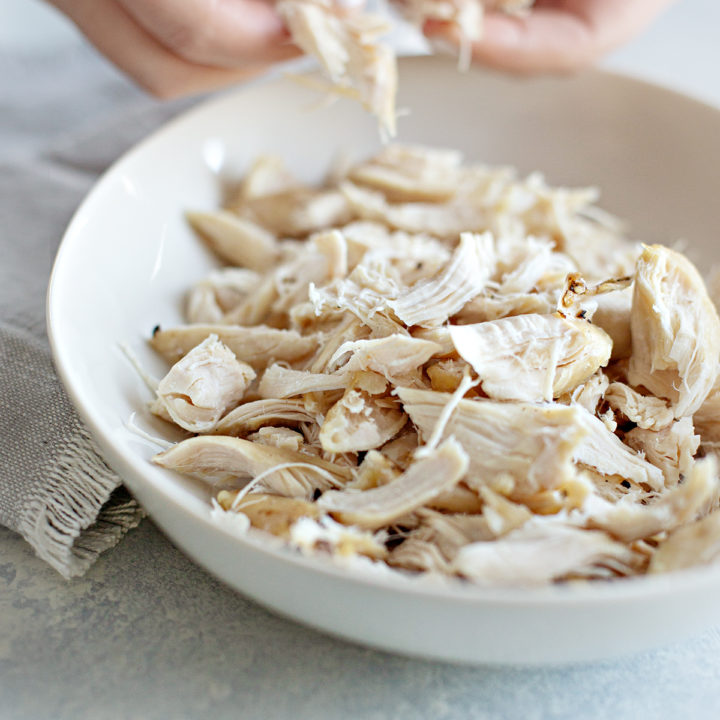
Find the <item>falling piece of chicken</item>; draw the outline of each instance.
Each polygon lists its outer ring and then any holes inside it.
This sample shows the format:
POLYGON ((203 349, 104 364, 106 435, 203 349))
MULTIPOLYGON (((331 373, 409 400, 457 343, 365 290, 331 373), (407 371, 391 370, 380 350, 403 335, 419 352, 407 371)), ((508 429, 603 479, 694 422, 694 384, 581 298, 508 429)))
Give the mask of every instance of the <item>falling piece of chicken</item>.
POLYGON ((345 8, 332 0, 282 0, 276 7, 290 30, 293 41, 306 53, 316 58, 338 92, 359 100, 366 109, 377 116, 383 131, 390 137, 395 136, 396 124, 395 97, 397 87, 397 68, 394 54, 390 47, 379 42, 379 37, 388 33, 392 26, 381 16, 345 8))
MULTIPOLYGON (((315 58, 332 84, 332 88, 336 93, 356 99, 379 120, 381 130, 386 137, 393 137, 396 132, 395 96, 397 91, 397 66, 394 51, 379 39, 393 29, 390 19, 334 0, 283 0, 276 5, 289 30, 293 41, 307 54, 315 58)), ((533 0, 398 0, 397 5, 403 13, 420 27, 429 19, 441 20, 456 25, 464 39, 460 65, 467 66, 469 58, 469 44, 479 40, 482 33, 483 6, 512 13, 530 7, 533 0)))
MULTIPOLYGON (((230 532, 275 539, 299 552, 326 556, 348 567, 452 577, 484 585, 599 581, 720 561, 720 477, 716 455, 720 442, 720 320, 696 269, 682 254, 659 245, 642 248, 623 237, 620 225, 592 206, 594 191, 551 188, 536 174, 520 180, 508 169, 465 164, 457 151, 388 145, 373 158, 332 174, 320 188, 297 181, 276 158, 257 161, 225 212, 190 214, 192 224, 227 265, 194 286, 186 304, 187 325, 155 330, 150 343, 172 366, 157 387, 151 411, 194 436, 155 456, 157 465, 203 480, 217 497, 211 517, 230 532)), ((320 0, 286 1, 285 6, 307 5, 304 20, 316 30, 327 21, 344 40, 352 15, 320 0)), ((354 54, 336 73, 360 67, 354 54)))

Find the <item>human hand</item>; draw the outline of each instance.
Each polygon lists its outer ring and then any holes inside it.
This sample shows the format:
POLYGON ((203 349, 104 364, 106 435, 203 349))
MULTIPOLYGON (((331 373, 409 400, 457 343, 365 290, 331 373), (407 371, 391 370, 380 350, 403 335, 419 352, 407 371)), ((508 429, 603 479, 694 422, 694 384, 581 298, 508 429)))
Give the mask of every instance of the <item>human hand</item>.
MULTIPOLYGON (((625 42, 636 34, 673 0, 537 0, 532 9, 522 15, 510 15, 498 12, 487 12, 484 21, 482 39, 473 46, 473 58, 479 62, 498 69, 519 73, 568 72, 590 65, 604 54, 625 42)), ((456 26, 430 20, 424 28, 428 37, 448 41, 457 47, 462 39, 456 26)))
POLYGON ((292 45, 272 2, 265 0, 49 0, 53 5, 66 14, 104 55, 146 90, 160 98, 170 98, 208 90, 246 79, 263 71, 269 64, 291 58, 299 54, 298 48, 292 45))

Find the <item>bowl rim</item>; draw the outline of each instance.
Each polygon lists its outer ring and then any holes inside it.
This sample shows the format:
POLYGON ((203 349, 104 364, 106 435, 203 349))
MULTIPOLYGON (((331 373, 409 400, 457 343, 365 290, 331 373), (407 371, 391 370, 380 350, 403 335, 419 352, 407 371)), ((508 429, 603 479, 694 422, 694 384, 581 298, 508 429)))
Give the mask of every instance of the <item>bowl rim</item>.
MULTIPOLYGON (((56 298, 67 257, 72 255, 74 239, 82 227, 82 216, 117 174, 161 137, 195 121, 198 117, 215 112, 252 88, 270 84, 286 76, 286 66, 203 100, 164 123, 123 153, 100 175, 73 214, 64 232, 53 263, 46 296, 46 327, 53 360, 57 373, 72 404, 102 450, 106 460, 122 479, 129 475, 139 484, 146 483, 187 516, 249 550, 264 554, 276 562, 345 583, 373 588, 399 595, 419 595, 429 599, 465 604, 501 604, 508 607, 593 605, 641 599, 645 601, 662 596, 720 588, 720 565, 699 566, 661 574, 636 576, 609 581, 557 584, 542 586, 485 586, 454 579, 437 579, 399 573, 369 572, 354 567, 348 569, 329 560, 300 553, 273 537, 237 534, 211 520, 209 511, 201 514, 188 498, 170 493, 171 485, 162 486, 145 473, 147 461, 140 457, 121 452, 93 408, 85 404, 72 380, 67 349, 63 343, 62 316, 58 315, 56 298)), ((600 68, 583 70, 582 76, 664 96, 667 101, 684 103, 698 111, 714 113, 720 122, 720 108, 705 100, 628 73, 600 68)), ((400 68, 417 64, 448 63, 457 71, 452 59, 436 56, 414 55, 399 58, 400 68)), ((469 72, 492 75, 491 71, 474 66, 469 72)), ((171 481, 176 477, 174 473, 156 468, 171 481)))

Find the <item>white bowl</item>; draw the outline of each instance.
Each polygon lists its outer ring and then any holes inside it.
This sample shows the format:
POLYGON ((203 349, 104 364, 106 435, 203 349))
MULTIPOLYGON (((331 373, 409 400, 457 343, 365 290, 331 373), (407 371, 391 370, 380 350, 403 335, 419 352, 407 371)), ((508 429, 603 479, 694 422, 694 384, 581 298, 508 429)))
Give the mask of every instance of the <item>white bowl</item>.
MULTIPOLYGON (((144 344, 154 325, 178 322, 182 293, 216 264, 185 224, 182 212, 189 208, 215 208, 219 201, 218 167, 242 171, 260 152, 280 155, 304 178, 318 177, 338 149, 349 149, 359 157, 379 146, 375 122, 346 101, 318 109, 316 95, 291 80, 276 77, 207 102, 166 126, 119 160, 96 185, 71 221, 56 260, 49 291, 49 332, 57 367, 70 396, 112 465, 162 529, 190 556, 228 584, 280 613, 345 638, 393 651, 455 661, 540 664, 596 659, 639 650, 693 633, 719 619, 720 568, 709 568, 605 584, 525 590, 435 586, 391 576, 353 573, 220 528, 210 520, 209 492, 202 485, 149 464, 155 449, 125 427, 132 413, 138 412, 138 423, 156 434, 167 434, 167 427, 142 411, 149 395, 117 346, 123 340, 133 347, 146 367, 160 376, 165 366, 144 344)), ((400 104, 412 112, 399 123, 402 141, 461 148, 471 160, 517 165, 523 171, 542 169, 553 184, 596 184, 603 190, 603 206, 629 220, 634 236, 649 241, 687 240, 691 253, 709 264, 716 259, 718 169, 720 165, 720 112, 685 97, 632 79, 595 71, 573 79, 516 80, 474 70, 460 75, 451 61, 427 57, 402 60, 400 104)))

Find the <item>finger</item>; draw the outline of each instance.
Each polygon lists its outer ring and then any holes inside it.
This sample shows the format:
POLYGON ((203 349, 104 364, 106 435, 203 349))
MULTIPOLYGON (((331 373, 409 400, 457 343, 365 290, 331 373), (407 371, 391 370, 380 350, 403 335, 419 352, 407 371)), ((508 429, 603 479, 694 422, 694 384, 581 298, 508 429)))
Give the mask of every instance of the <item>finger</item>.
POLYGON ((69 16, 98 50, 142 87, 159 98, 167 99, 214 89, 247 79, 261 72, 266 66, 255 66, 232 70, 190 63, 176 56, 142 29, 115 0, 53 0, 55 5, 69 16))
MULTIPOLYGON (((548 9, 534 11, 526 16, 512 16, 496 13, 489 13, 485 16, 482 39, 473 46, 473 56, 475 60, 492 67, 516 73, 565 72, 584 66, 593 60, 596 52, 595 39, 590 27, 584 20, 566 12, 548 9)), ((439 36, 457 45, 462 41, 462 35, 457 26, 446 24, 434 24, 425 27, 425 31, 430 37, 439 36)))
POLYGON ((275 62, 299 55, 299 50, 290 42, 288 34, 272 3, 262 0, 151 0, 117 0, 140 25, 169 49, 185 59, 198 63, 228 67, 236 67, 247 62, 275 62))
POLYGON ((561 10, 576 16, 585 23, 596 37, 596 43, 601 52, 609 51, 635 36, 657 15, 676 0, 537 0, 536 7, 561 10))
MULTIPOLYGON (((567 72, 589 65, 601 55, 633 36, 655 15, 673 0, 548 0, 539 0, 534 9, 527 14, 515 16, 489 12, 485 19, 482 40, 474 46, 474 58, 495 68, 521 73, 550 72, 567 72)), ((446 25, 425 28, 430 35, 438 34, 456 43, 460 41, 460 34, 456 27, 446 25)))

